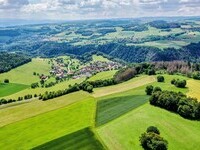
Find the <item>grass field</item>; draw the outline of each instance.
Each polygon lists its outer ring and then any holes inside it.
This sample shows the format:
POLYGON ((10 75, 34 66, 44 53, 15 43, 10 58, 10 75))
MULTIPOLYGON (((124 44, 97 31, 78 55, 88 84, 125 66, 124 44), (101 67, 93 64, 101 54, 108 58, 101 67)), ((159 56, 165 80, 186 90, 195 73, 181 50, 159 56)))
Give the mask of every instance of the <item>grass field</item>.
POLYGON ((90 78, 89 77, 89 81, 102 80, 109 79, 113 78, 113 77, 117 71, 118 70, 113 70, 109 71, 101 72, 95 75, 90 78))
POLYGON ((139 76, 141 77, 137 77, 130 80, 126 82, 119 84, 111 86, 100 88, 94 89, 94 91, 93 96, 96 97, 100 97, 112 94, 121 92, 125 91, 138 87, 151 83, 155 82, 156 80, 155 81, 155 76, 139 76))
POLYGON ((16 99, 20 96, 23 96, 29 94, 40 94, 40 93, 42 94, 46 92, 46 91, 50 91, 48 92, 53 91, 63 90, 67 88, 68 88, 68 87, 70 84, 73 85, 76 83, 79 83, 83 81, 84 80, 86 79, 82 78, 79 78, 81 79, 76 79, 65 81, 62 82, 57 84, 54 86, 47 88, 40 88, 40 87, 35 89, 29 88, 28 88, 17 93, 12 94, 5 97, 7 99, 11 98, 16 99))
POLYGON ((91 100, 87 100, 79 102, 63 108, 45 113, 34 117, 17 122, 0 128, 0 149, 4 150, 20 148, 18 149, 29 149, 35 147, 63 136, 74 132, 87 127, 89 126, 93 126, 94 122, 95 107, 95 103, 94 99, 89 99, 91 100))
POLYGON ((102 150, 104 149, 100 142, 97 139, 94 134, 89 128, 84 128, 86 129, 83 129, 74 133, 64 136, 49 142, 34 148, 32 149, 35 150, 45 150, 43 149, 50 150, 102 150))
POLYGON ((0 83, 0 97, 2 97, 10 95, 16 93, 25 89, 29 87, 29 86, 21 84, 17 84, 11 83, 8 84, 0 83))
POLYGON ((44 113, 62 108, 74 103, 85 100, 93 100, 93 96, 92 98, 88 93, 84 92, 78 92, 56 98, 52 100, 46 101, 34 100, 28 101, 24 101, 27 103, 23 103, 19 102, 0 106, 0 127, 16 122, 22 120, 36 116, 44 113))
POLYGON ((108 148, 110 150, 121 150, 128 149, 142 150, 139 141, 139 136, 146 131, 147 126, 157 126, 161 133, 161 136, 165 138, 169 143, 169 150, 176 150, 180 149, 187 150, 196 150, 200 149, 199 137, 200 133, 200 125, 198 121, 191 121, 183 118, 178 115, 165 110, 160 108, 154 107, 148 104, 144 105, 117 119, 105 125, 98 128, 98 133, 108 148), (188 141, 192 141, 189 144, 188 141))
POLYGON ((197 98, 200 102, 200 81, 196 80, 188 80, 188 82, 189 92, 187 94, 188 96, 197 98))
POLYGON ((0 74, 0 80, 3 81, 5 79, 9 79, 11 83, 16 83, 29 85, 35 82, 37 82, 39 81, 39 77, 38 76, 34 76, 33 73, 34 72, 41 74, 49 75, 50 65, 48 63, 48 59, 44 59, 36 58, 31 60, 33 61, 32 62, 28 63, 17 68, 13 69, 10 71, 6 73, 0 74))
POLYGON ((94 55, 92 57, 93 62, 100 61, 104 62, 108 62, 110 61, 106 58, 102 56, 94 55))

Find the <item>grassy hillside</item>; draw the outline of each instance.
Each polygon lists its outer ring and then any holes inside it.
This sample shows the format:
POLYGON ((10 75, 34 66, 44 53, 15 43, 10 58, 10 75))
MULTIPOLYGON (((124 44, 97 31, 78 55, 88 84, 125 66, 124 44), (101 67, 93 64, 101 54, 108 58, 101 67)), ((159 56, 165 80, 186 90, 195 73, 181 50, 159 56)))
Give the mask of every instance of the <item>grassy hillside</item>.
POLYGON ((14 69, 6 73, 0 74, 0 80, 9 79, 11 83, 15 83, 31 85, 29 84, 40 81, 38 76, 34 76, 33 73, 34 72, 41 74, 49 75, 50 65, 48 63, 48 59, 44 59, 36 58, 31 60, 33 61, 24 65, 14 69))
POLYGON ((165 110, 160 108, 154 107, 148 104, 146 104, 132 111, 124 116, 117 119, 99 128, 98 131, 99 134, 106 145, 110 150, 114 150, 133 149, 142 150, 139 141, 139 136, 146 131, 147 127, 152 125, 158 127, 161 133, 161 136, 165 138, 169 143, 169 150, 174 150, 178 149, 191 150, 191 149, 198 150, 200 147, 199 139, 200 131, 200 126, 198 121, 191 121, 183 118, 178 115, 165 110), (187 141, 191 141, 189 145, 187 141))
POLYGON ((56 84, 56 85, 49 88, 38 88, 34 89, 30 88, 23 90, 17 93, 15 93, 11 95, 4 97, 7 98, 12 98, 16 99, 20 96, 23 96, 29 94, 40 94, 40 93, 42 94, 46 92, 47 91, 54 91, 63 90, 67 88, 69 87, 67 86, 71 85, 69 84, 74 85, 75 83, 79 83, 83 81, 84 79, 85 78, 81 78, 79 79, 75 79, 66 81, 56 84))
POLYGON ((95 100, 92 99, 88 100, 82 101, 60 109, 52 111, 27 119, 8 125, 0 128, 0 141, 1 141, 0 145, 0 149, 14 149, 18 148, 23 149, 29 149, 50 141, 65 135, 72 133, 76 131, 93 125, 94 116, 95 100))
POLYGON ((114 76, 117 71, 118 70, 111 70, 113 71, 109 71, 101 72, 93 76, 88 80, 90 81, 101 80, 110 79, 114 76))
POLYGON ((92 97, 88 94, 84 92, 78 92, 56 98, 52 100, 46 101, 35 100, 27 101, 23 101, 26 103, 20 103, 22 102, 10 104, 2 106, 0 106, 0 127, 19 121, 36 116, 44 113, 62 108, 74 103, 85 100, 93 100, 93 97, 92 97))
POLYGON ((100 142, 97 140, 94 134, 89 128, 86 128, 84 129, 71 134, 67 135, 64 136, 49 142, 34 148, 32 149, 35 150, 41 150, 45 149, 52 150, 62 150, 60 149, 69 150, 102 150, 104 149, 100 142))
POLYGON ((25 89, 29 87, 29 86, 21 84, 17 84, 11 83, 8 84, 0 83, 0 97, 2 97, 10 95, 16 93, 25 89))

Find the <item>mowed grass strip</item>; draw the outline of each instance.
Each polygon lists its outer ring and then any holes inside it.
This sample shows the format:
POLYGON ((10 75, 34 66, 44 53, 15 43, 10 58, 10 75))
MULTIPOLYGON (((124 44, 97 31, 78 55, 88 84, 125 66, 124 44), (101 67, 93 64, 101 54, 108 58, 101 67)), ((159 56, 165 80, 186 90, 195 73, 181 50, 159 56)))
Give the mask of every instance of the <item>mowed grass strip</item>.
POLYGON ((147 76, 143 75, 139 77, 136 77, 126 82, 119 84, 111 86, 100 88, 98 88, 94 89, 94 91, 93 96, 96 97, 100 97, 112 94, 121 92, 136 88, 147 84, 155 82, 156 80, 155 76, 147 76))
POLYGON ((117 71, 118 70, 113 70, 109 71, 101 72, 93 76, 89 79, 89 81, 102 80, 109 79, 113 78, 113 77, 117 71))
POLYGON ((200 81, 196 80, 188 80, 188 82, 189 92, 187 94, 188 96, 196 98, 200 101, 200 81))
POLYGON ((3 83, 0 83, 0 97, 2 97, 10 95, 16 93, 25 89, 29 87, 28 85, 18 84, 11 83, 7 84, 3 83))
POLYGON ((15 106, 14 106, 7 104, 3 106, 0 106, 0 127, 22 120, 39 115, 47 112, 65 107, 69 105, 80 101, 89 100, 93 100, 93 96, 92 98, 88 93, 80 91, 81 92, 77 92, 63 96, 51 100, 45 101, 35 100, 27 101, 27 103, 23 103, 19 102, 15 103, 15 106))
POLYGON ((0 148, 1 150, 16 149, 30 149, 34 147, 38 146, 44 143, 51 141, 67 134, 69 134, 81 129, 91 126, 94 124, 94 120, 93 120, 95 112, 94 110, 95 106, 95 102, 93 98, 89 100, 81 101, 66 107, 53 111, 46 113, 24 120, 5 126, 0 128, 0 148))
POLYGON ((102 150, 104 149, 102 145, 95 136, 93 132, 88 128, 86 128, 79 131, 77 131, 68 135, 66 135, 57 139, 51 141, 47 143, 41 145, 32 149, 33 150, 102 150))
POLYGON ((176 150, 180 149, 185 150, 200 150, 200 145, 199 141, 200 137, 200 121, 193 121, 185 119, 180 116, 176 114, 160 108, 149 105, 151 104, 146 104, 137 108, 123 116, 103 126, 99 127, 97 131, 104 143, 108 148, 110 150, 120 150, 129 149, 142 150, 142 147, 140 145, 139 138, 141 134, 145 132, 147 127, 152 126, 157 126, 161 133, 161 136, 165 138, 169 143, 169 150, 176 150), (188 141, 192 141, 189 144, 188 141))
POLYGON ((96 122, 96 126, 99 126, 109 122, 134 109, 142 105, 148 101, 148 96, 144 95, 128 95, 130 96, 125 96, 109 98, 104 100, 101 100, 97 102, 97 107, 96 122))

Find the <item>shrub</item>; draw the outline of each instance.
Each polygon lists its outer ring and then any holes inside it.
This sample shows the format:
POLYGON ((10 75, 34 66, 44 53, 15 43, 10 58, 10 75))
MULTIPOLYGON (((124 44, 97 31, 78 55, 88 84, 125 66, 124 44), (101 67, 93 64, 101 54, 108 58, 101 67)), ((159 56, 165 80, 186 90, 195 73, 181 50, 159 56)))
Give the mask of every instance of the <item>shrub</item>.
POLYGON ((147 131, 147 133, 152 132, 158 134, 160 134, 160 132, 157 127, 153 126, 149 126, 147 129, 146 133, 147 131))
POLYGON ((153 93, 160 91, 161 91, 163 90, 159 87, 156 87, 153 89, 153 93))
POLYGON ((165 78, 164 80, 164 76, 157 76, 157 82, 164 82, 165 78))
POLYGON ((148 70, 147 73, 149 75, 156 75, 156 73, 154 69, 150 69, 152 70, 148 70))
POLYGON ((157 134, 153 132, 146 132, 148 133, 143 133, 140 138, 139 140, 140 140, 141 145, 144 149, 145 150, 167 150, 168 148, 168 142, 158 134, 157 134))
POLYGON ((186 80, 174 79, 171 81, 171 84, 173 84, 177 87, 181 88, 185 88, 187 83, 186 80))
POLYGON ((9 79, 5 79, 4 82, 5 83, 9 83, 9 79))
POLYGON ((152 85, 148 85, 150 86, 147 86, 145 91, 147 95, 152 95, 153 91, 153 89, 154 89, 152 85))

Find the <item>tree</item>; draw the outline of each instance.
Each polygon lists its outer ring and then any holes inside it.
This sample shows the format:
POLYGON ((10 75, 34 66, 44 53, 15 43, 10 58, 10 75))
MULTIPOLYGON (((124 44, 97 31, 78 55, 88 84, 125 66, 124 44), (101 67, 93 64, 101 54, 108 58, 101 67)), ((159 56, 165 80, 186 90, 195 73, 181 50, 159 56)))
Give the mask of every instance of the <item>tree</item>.
POLYGON ((152 85, 148 85, 150 86, 147 86, 145 91, 147 95, 152 95, 154 87, 152 85))
MULTIPOLYGON (((167 150, 168 146, 168 142, 158 134, 153 132, 145 132, 147 133, 143 133, 140 137, 139 140, 144 150, 167 150)), ((150 131, 154 131, 155 129, 158 130, 156 127, 149 127, 147 130, 149 129, 150 131)), ((158 132, 157 130, 156 132, 158 132)))
POLYGON ((9 83, 9 79, 5 79, 4 82, 5 83, 9 83))
POLYGON ((86 89, 89 93, 92 93, 93 91, 93 86, 92 85, 88 85, 86 89))
POLYGON ((153 126, 149 126, 146 131, 147 133, 152 132, 158 134, 160 134, 160 132, 157 127, 153 126))
POLYGON ((157 82, 164 82, 165 78, 164 80, 164 76, 157 76, 157 82))
POLYGON ((161 91, 163 90, 159 87, 156 87, 153 89, 153 93, 160 91, 161 91))

